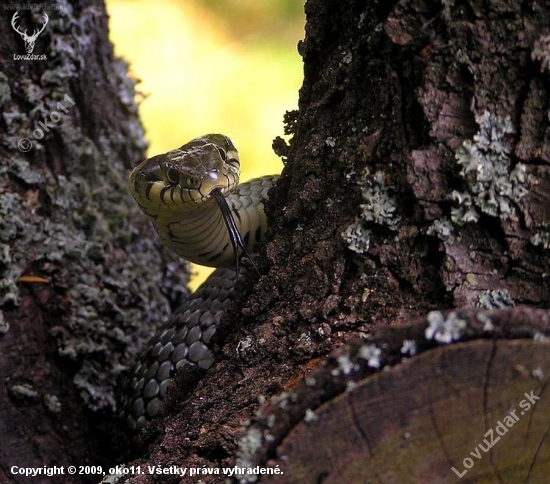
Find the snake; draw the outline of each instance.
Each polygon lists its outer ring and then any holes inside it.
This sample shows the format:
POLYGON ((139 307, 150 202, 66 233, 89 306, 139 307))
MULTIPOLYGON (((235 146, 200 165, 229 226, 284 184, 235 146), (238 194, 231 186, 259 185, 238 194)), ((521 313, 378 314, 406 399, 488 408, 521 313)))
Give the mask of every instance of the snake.
POLYGON ((155 332, 138 357, 126 377, 119 405, 119 416, 130 431, 138 431, 144 428, 162 409, 169 385, 178 370, 188 365, 208 370, 215 361, 216 346, 212 345, 212 338, 225 311, 229 309, 241 293, 239 282, 250 273, 250 269, 239 270, 239 261, 245 257, 255 269, 254 250, 263 239, 267 229, 267 219, 263 208, 270 189, 276 183, 277 175, 259 177, 240 184, 240 160, 238 151, 230 138, 221 134, 208 134, 191 140, 177 149, 144 160, 131 171, 128 184, 131 194, 143 213, 147 216, 163 244, 188 262, 217 268, 202 285, 179 306, 164 324, 155 332))

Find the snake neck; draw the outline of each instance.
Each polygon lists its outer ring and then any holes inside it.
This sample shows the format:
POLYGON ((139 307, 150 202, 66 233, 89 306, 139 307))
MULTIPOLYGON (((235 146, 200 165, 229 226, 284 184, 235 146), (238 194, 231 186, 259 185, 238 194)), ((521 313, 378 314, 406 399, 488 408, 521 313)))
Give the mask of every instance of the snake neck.
MULTIPOLYGON (((235 263, 235 257, 232 244, 220 209, 213 200, 188 210, 172 210, 156 217, 153 224, 162 241, 173 251, 188 261, 201 265, 213 267, 233 267, 235 263)), ((262 177, 238 186, 236 190, 225 198, 229 206, 238 230, 242 238, 247 252, 252 253, 257 242, 262 239, 267 229, 267 221, 265 215, 263 202, 267 197, 267 191, 273 185, 275 177, 262 177)))
POLYGON ((230 267, 234 262, 234 257, 230 240, 221 212, 215 203, 207 203, 202 206, 184 212, 176 211, 156 221, 154 225, 163 243, 181 257, 191 262, 201 265, 213 267, 230 267))

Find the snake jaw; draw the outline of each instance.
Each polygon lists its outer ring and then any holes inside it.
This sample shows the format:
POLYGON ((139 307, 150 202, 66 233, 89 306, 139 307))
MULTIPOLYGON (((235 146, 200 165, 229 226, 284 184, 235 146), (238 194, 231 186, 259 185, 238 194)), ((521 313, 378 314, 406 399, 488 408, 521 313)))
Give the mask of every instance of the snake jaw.
POLYGON ((132 194, 144 212, 151 216, 153 206, 160 208, 172 205, 177 206, 184 205, 190 208, 202 203, 213 203, 212 191, 218 189, 225 195, 231 192, 239 183, 240 163, 238 153, 233 143, 228 137, 218 134, 210 134, 193 140, 177 149, 148 159, 138 165, 130 174, 129 183, 132 194))
POLYGON ((238 258, 244 256, 250 259, 249 254, 265 232, 267 224, 263 210, 263 200, 267 199, 266 186, 272 184, 271 177, 243 185, 238 186, 239 174, 239 155, 230 139, 222 135, 205 135, 165 154, 152 157, 139 164, 130 174, 129 185, 133 196, 143 212, 147 215, 164 244, 186 260, 202 265, 217 267, 231 267, 233 261, 238 266, 238 258))

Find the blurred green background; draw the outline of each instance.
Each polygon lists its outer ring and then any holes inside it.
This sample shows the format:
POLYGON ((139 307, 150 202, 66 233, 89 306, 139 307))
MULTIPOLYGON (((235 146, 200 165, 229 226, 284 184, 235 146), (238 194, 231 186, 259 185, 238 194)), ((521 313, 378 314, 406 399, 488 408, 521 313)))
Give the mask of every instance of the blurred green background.
MULTIPOLYGON (((141 81, 137 88, 140 93, 140 113, 150 145, 148 156, 169 151, 200 135, 218 131, 232 138, 241 155, 242 181, 257 176, 281 172, 282 164, 271 148, 273 137, 283 136, 283 116, 285 112, 296 108, 303 75, 301 59, 297 53, 296 44, 304 35, 303 1, 295 0, 198 0, 154 2, 150 0, 106 0, 110 20, 110 36, 117 54, 130 62, 132 76, 141 81)), ((191 283, 193 290, 213 269, 194 266, 198 274, 191 283)))

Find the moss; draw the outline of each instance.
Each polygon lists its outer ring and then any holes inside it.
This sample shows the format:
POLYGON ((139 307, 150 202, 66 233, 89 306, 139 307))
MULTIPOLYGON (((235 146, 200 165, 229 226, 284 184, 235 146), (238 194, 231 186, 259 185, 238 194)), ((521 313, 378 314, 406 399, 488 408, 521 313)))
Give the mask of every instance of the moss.
POLYGON ((0 72, 0 108, 3 109, 6 104, 10 102, 11 98, 11 89, 8 82, 8 77, 2 72, 0 72))
MULTIPOLYGON (((0 303, 0 307, 12 304, 18 304, 19 300, 19 290, 17 282, 22 272, 21 263, 25 260, 25 256, 19 244, 11 244, 10 242, 16 239, 29 239, 28 228, 28 224, 25 215, 28 210, 25 200, 21 196, 16 193, 7 192, 0 195, 0 303)), ((28 243, 31 240, 24 240, 28 243)))
POLYGON ((127 189, 127 170, 120 153, 135 161, 143 156, 145 146, 135 98, 135 81, 127 79, 127 65, 121 61, 114 61, 115 68, 108 78, 128 119, 117 126, 117 132, 102 133, 93 138, 80 121, 81 112, 91 107, 68 101, 78 98, 70 91, 85 62, 92 32, 97 29, 92 10, 83 12, 80 18, 74 17, 72 8, 68 3, 49 24, 51 42, 48 48, 48 65, 38 85, 29 79, 21 87, 27 101, 35 106, 26 113, 14 102, 0 72, 0 94, 7 131, 2 143, 13 150, 13 156, 0 162, 0 176, 11 183, 0 196, 0 312, 10 310, 20 301, 19 277, 30 269, 52 276, 53 292, 61 294, 65 300, 63 308, 55 308, 48 323, 60 356, 76 362, 74 379, 83 399, 91 409, 113 409, 118 377, 139 350, 139 344, 155 325, 161 324, 171 310, 169 302, 184 292, 181 283, 188 273, 182 262, 169 255, 161 259, 156 240, 142 238, 144 220, 131 214, 138 213, 127 189), (56 176, 54 167, 35 161, 51 159, 51 145, 55 145, 55 157, 64 162, 64 176, 56 176), (32 156, 15 149, 22 138, 32 140, 32 156), (50 118, 54 128, 41 128, 43 136, 37 139, 32 134, 50 118), (172 265, 165 279, 166 260, 172 265))

